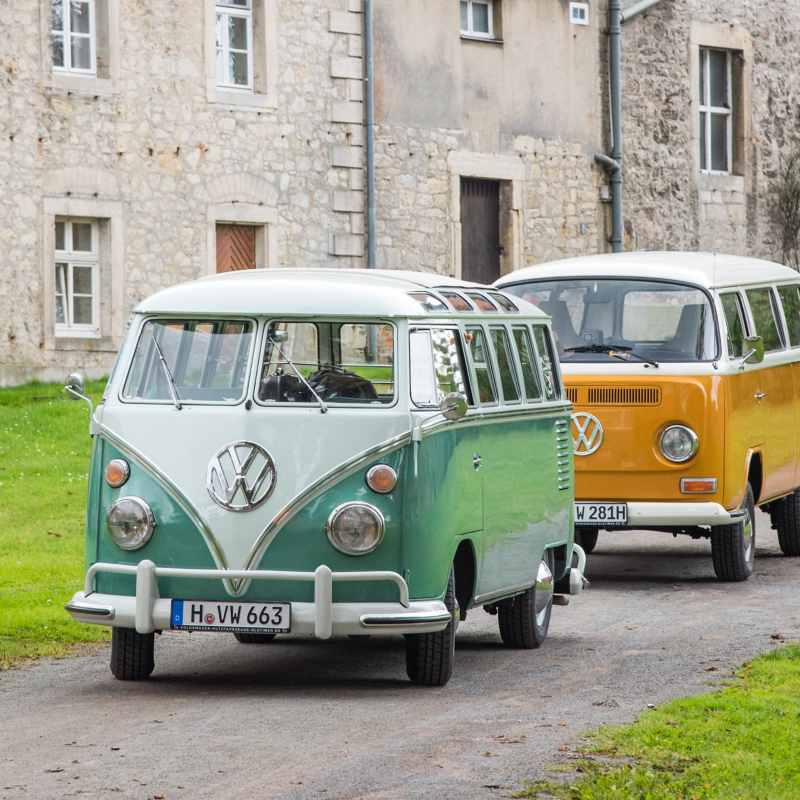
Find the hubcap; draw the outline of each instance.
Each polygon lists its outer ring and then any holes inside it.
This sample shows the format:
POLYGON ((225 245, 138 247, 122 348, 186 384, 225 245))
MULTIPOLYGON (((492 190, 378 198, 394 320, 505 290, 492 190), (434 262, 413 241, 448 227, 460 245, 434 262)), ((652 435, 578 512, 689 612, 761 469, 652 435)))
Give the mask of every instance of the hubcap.
POLYGON ((537 577, 535 596, 535 617, 537 626, 542 627, 544 623, 549 605, 552 599, 554 590, 553 577, 552 573, 547 563, 544 560, 540 562, 537 577))
POLYGON ((744 557, 746 563, 752 563, 754 559, 754 532, 752 518, 749 503, 746 507, 747 513, 742 524, 743 528, 743 537, 744 557))

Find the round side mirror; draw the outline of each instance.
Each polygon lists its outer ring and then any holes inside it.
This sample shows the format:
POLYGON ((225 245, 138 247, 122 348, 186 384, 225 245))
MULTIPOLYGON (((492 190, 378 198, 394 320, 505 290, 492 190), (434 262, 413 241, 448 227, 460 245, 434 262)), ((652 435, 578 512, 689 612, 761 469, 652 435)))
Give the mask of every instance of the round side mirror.
POLYGON ((455 392, 445 394, 440 403, 440 411, 446 419, 453 421, 463 418, 466 414, 468 409, 467 399, 462 394, 455 392))
POLYGON ((83 377, 80 373, 72 373, 68 376, 65 387, 71 399, 79 399, 85 396, 85 382, 83 377))
POLYGON ((745 337, 744 349, 744 362, 748 364, 757 364, 762 362, 764 358, 764 345, 763 338, 759 336, 745 337))
POLYGON ((276 330, 269 333, 269 340, 273 343, 284 343, 288 341, 288 331, 282 330, 276 330))

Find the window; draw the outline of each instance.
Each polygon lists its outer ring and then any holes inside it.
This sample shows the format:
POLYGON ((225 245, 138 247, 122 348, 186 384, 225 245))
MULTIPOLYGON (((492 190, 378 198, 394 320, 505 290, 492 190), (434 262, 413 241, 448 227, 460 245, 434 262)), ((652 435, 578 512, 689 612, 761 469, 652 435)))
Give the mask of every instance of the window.
POLYGON ((221 87, 253 90, 253 33, 251 0, 217 0, 215 15, 216 73, 217 85, 221 87))
POLYGON ((498 293, 490 292, 489 294, 493 301, 505 311, 509 313, 519 313, 518 308, 507 298, 505 296, 498 293))
POLYGON ((729 174, 731 170, 732 144, 732 92, 731 51, 700 48, 700 169, 705 172, 729 174))
POLYGON ((56 312, 55 321, 56 335, 86 336, 98 333, 98 288, 97 283, 99 252, 98 229, 97 220, 56 220, 55 225, 55 302, 56 312))
POLYGON ((545 395, 547 400, 551 400, 558 399, 560 393, 557 375, 554 366, 554 358, 550 338, 545 327, 536 325, 533 329, 534 337, 539 356, 540 363, 545 385, 545 395))
POLYGON ((721 299, 727 327, 727 342, 728 350, 730 358, 741 358, 745 352, 745 339, 747 335, 741 298, 738 293, 722 294, 721 299))
POLYGON ((536 401, 541 400, 541 390, 535 365, 535 353, 527 329, 514 327, 513 335, 519 356, 522 369, 522 375, 525 392, 528 401, 536 401))
POLYGON ((514 367, 509 353, 510 349, 508 335, 504 328, 490 328, 490 335, 499 367, 499 374, 503 397, 505 403, 514 403, 519 402, 520 398, 514 367))
POLYGON ((149 320, 144 324, 122 395, 125 400, 141 400, 173 403, 169 379, 158 352, 159 348, 175 384, 176 391, 180 402, 237 402, 243 397, 252 336, 252 323, 245 321, 213 320, 149 320))
POLYGON ((328 404, 378 405, 392 403, 394 396, 394 329, 390 324, 323 322, 278 322, 270 323, 257 398, 264 403, 318 403, 311 389, 328 404))
POLYGON ((92 75, 96 74, 95 41, 95 15, 94 0, 51 0, 52 22, 52 30, 51 39, 54 70, 92 75))
POLYGON ((472 36, 482 38, 494 38, 492 14, 492 0, 460 0, 461 30, 462 35, 472 36))
POLYGON ((463 312, 471 312, 475 310, 464 297, 454 292, 440 291, 440 293, 450 304, 455 310, 463 312))
POLYGON ((457 392, 469 398, 466 386, 458 331, 454 329, 439 329, 412 330, 410 337, 411 377, 411 394, 414 404, 420 407, 437 407, 446 394, 457 392))
POLYGON ((778 291, 787 325, 789 342, 791 347, 795 347, 800 346, 800 286, 793 284, 784 286, 778 287, 778 291))
POLYGON ((470 298, 480 311, 492 313, 496 313, 497 309, 491 301, 483 295, 476 292, 464 292, 470 298))
POLYGON ((488 357, 483 331, 479 328, 469 328, 467 334, 474 368, 476 374, 478 393, 481 404, 495 404, 497 399, 492 372, 488 357))
POLYGON ((746 292, 756 330, 756 335, 763 337, 765 352, 780 350, 784 347, 782 331, 780 325, 773 292, 768 287, 746 290, 746 292))
POLYGON ((570 21, 572 24, 585 25, 589 25, 589 8, 588 3, 570 2, 570 21))
POLYGON ((408 293, 410 297, 420 303, 425 311, 432 312, 445 312, 449 313, 450 309, 448 307, 432 294, 421 292, 417 292, 413 293, 408 293))

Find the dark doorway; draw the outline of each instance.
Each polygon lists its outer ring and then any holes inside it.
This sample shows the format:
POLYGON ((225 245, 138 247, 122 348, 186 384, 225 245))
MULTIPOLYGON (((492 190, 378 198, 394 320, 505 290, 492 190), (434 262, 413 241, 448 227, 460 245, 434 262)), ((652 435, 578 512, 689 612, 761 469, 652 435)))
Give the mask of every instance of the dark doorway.
POLYGON ((462 279, 484 284, 491 284, 500 277, 500 257, 502 250, 500 243, 500 185, 498 181, 462 178, 461 183, 462 279))

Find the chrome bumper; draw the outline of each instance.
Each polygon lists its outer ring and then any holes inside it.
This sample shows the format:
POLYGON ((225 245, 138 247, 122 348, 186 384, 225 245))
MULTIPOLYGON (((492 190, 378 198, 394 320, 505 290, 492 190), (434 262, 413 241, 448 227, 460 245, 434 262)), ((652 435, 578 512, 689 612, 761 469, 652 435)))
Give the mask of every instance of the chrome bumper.
POLYGON ((170 628, 172 599, 159 597, 157 577, 210 578, 260 580, 296 580, 314 583, 314 602, 292 602, 292 633, 310 634, 325 640, 334 634, 395 633, 423 633, 443 631, 452 617, 442 600, 409 601, 407 584, 401 576, 392 572, 333 572, 323 564, 313 572, 296 572, 265 570, 219 570, 160 567, 146 559, 136 566, 102 563, 93 564, 87 572, 84 590, 78 592, 64 607, 77 622, 134 628, 141 634, 170 628), (332 603, 333 581, 387 580, 396 583, 400 594, 399 602, 350 603, 332 603), (136 596, 105 595, 93 591, 94 577, 99 572, 136 575, 136 596))
POLYGON ((716 502, 681 503, 677 502, 628 502, 628 527, 644 528, 651 527, 661 527, 707 525, 714 526, 734 523, 743 518, 746 512, 742 510, 730 512, 716 502))

